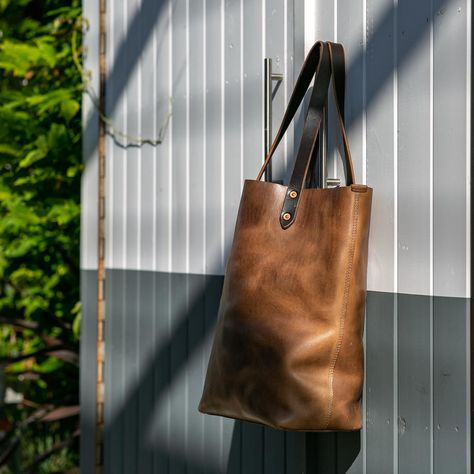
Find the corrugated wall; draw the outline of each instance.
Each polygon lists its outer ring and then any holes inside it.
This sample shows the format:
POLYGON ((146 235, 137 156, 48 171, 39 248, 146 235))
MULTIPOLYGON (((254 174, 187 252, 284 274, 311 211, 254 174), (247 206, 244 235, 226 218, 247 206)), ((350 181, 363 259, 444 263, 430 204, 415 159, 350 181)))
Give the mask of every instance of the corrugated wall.
MULTIPOLYGON (((469 1, 409 0, 107 0, 108 52, 107 112, 116 128, 131 136, 158 137, 163 127, 163 144, 137 146, 132 138, 110 134, 107 144, 106 423, 105 452, 106 471, 114 474, 155 472, 322 473, 467 473, 470 469, 469 289, 470 285, 470 103, 471 7, 469 1), (315 39, 337 40, 345 44, 348 65, 347 120, 357 179, 374 187, 369 266, 366 336, 365 426, 361 433, 286 433, 196 412, 207 362, 221 286, 243 179, 256 177, 263 155, 263 58, 268 55, 285 78, 274 94, 274 127, 276 131, 304 55, 315 39)), ((93 452, 96 231, 96 141, 97 117, 87 97, 84 108, 86 169, 83 181, 82 283, 83 305, 81 398, 82 402, 82 472, 93 472, 93 452)), ((87 66, 97 80, 97 4, 91 0, 84 0, 85 16, 89 18, 87 66)), ((287 179, 295 146, 292 130, 275 157, 274 178, 287 179)), ((338 138, 333 129, 329 134, 329 176, 342 175, 336 153, 338 138)), ((298 118, 294 131, 297 138, 302 125, 298 118)))

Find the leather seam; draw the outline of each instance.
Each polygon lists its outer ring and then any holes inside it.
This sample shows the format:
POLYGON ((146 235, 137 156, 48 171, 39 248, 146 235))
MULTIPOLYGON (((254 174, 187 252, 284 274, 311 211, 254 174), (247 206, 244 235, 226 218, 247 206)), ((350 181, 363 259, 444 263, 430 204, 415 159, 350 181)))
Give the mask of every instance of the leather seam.
POLYGON ((343 306, 339 322, 339 329, 335 352, 331 362, 328 378, 329 388, 329 397, 328 410, 325 424, 323 429, 327 429, 332 418, 334 403, 334 379, 335 367, 341 350, 344 333, 347 311, 349 295, 350 283, 352 274, 355 251, 355 243, 357 230, 359 209, 359 194, 356 194, 354 202, 354 215, 352 224, 351 239, 349 253, 349 259, 346 271, 345 278, 344 289, 343 306))

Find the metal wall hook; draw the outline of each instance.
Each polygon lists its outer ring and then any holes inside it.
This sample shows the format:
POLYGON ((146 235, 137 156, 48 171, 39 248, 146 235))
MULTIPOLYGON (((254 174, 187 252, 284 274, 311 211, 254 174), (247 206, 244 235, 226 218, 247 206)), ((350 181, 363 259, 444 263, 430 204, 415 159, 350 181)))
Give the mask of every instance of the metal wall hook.
POLYGON ((323 120, 321 126, 321 136, 319 154, 323 158, 319 160, 319 187, 323 188, 336 187, 341 185, 341 179, 337 177, 332 178, 328 177, 327 163, 328 149, 328 109, 326 106, 324 110, 323 120))
MULTIPOLYGON (((272 140, 272 103, 273 81, 283 81, 283 74, 272 72, 272 58, 264 58, 264 154, 266 157, 271 146, 272 140)), ((270 182, 272 181, 272 164, 270 161, 265 172, 265 181, 270 182)))

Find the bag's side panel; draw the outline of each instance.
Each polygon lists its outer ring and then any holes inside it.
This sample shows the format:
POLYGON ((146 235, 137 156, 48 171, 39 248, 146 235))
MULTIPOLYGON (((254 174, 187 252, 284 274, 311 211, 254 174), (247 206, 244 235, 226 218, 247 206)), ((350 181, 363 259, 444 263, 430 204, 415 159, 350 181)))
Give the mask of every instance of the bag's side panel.
POLYGON ((360 188, 363 192, 353 191, 354 197, 353 202, 351 231, 348 240, 349 251, 344 278, 345 293, 340 311, 339 322, 339 332, 336 356, 330 377, 332 398, 328 418, 328 427, 334 429, 362 429, 362 399, 364 360, 363 339, 366 299, 366 290, 368 247, 372 196, 372 188, 360 188))

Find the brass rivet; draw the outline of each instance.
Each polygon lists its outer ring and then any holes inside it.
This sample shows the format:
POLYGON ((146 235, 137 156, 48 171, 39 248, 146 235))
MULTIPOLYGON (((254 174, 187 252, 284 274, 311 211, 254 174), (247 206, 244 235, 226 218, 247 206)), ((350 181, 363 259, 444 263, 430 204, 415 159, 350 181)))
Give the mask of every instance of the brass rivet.
POLYGON ((283 220, 288 221, 291 219, 291 214, 287 212, 283 214, 283 217, 282 215, 283 220))
POLYGON ((298 194, 297 191, 292 190, 289 194, 290 197, 294 199, 295 198, 296 198, 298 194))

